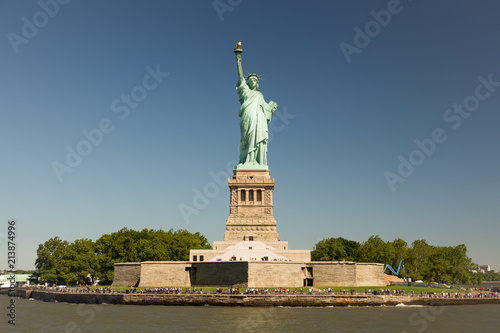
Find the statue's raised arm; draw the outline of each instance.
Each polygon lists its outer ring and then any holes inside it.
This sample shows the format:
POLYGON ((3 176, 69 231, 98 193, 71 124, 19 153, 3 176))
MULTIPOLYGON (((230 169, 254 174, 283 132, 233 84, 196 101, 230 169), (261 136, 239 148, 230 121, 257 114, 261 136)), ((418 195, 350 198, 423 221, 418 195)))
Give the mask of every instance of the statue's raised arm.
POLYGON ((238 42, 235 49, 234 50, 236 57, 237 66, 238 80, 238 85, 240 85, 244 80, 244 78, 242 66, 242 61, 241 54, 243 51, 241 48, 241 42, 238 42))
POLYGON ((245 80, 243 73, 241 61, 241 54, 243 51, 241 48, 241 42, 239 42, 234 50, 236 56, 238 77, 237 90, 241 107, 238 115, 241 117, 240 126, 241 133, 240 150, 240 159, 239 164, 234 168, 245 170, 268 170, 267 159, 267 146, 269 138, 267 125, 270 121, 277 108, 277 104, 274 102, 266 103, 263 95, 259 90, 259 85, 260 75, 253 73, 249 73, 245 80))

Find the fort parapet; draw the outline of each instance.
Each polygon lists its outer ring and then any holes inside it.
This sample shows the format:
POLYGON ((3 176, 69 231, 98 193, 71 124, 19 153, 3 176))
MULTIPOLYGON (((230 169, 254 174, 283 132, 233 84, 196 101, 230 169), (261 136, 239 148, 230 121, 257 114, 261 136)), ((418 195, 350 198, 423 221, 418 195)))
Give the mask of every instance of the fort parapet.
POLYGON ((171 287, 176 286, 181 287, 204 286, 233 287, 243 288, 250 287, 265 287, 272 288, 285 286, 290 287, 297 287, 309 285, 324 286, 380 286, 384 285, 383 265, 375 263, 335 262, 276 262, 254 261, 179 262, 147 262, 137 263, 133 265, 129 263, 115 263, 115 277, 114 286, 165 287, 171 287), (138 274, 138 267, 140 267, 140 274, 138 274))

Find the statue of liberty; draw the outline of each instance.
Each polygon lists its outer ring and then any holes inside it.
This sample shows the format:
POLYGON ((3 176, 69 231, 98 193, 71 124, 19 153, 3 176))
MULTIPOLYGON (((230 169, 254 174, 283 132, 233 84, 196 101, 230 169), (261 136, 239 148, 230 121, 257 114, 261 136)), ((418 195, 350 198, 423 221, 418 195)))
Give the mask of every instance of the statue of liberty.
POLYGON ((272 101, 266 103, 263 95, 259 90, 259 83, 260 75, 253 73, 249 73, 245 80, 243 73, 241 61, 241 43, 238 43, 234 51, 236 55, 238 78, 237 89, 241 106, 239 111, 241 136, 240 147, 240 156, 239 163, 234 169, 244 169, 249 170, 253 169, 264 170, 268 170, 267 159, 267 146, 269 138, 268 131, 268 124, 271 120, 272 115, 277 111, 277 104, 272 101))

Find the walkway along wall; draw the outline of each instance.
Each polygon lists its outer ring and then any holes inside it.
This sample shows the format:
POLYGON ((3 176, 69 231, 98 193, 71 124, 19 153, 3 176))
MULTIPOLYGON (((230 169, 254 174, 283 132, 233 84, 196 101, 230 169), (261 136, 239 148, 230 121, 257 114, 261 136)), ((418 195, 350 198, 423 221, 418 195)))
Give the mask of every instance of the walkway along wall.
POLYGON ((290 294, 276 295, 270 294, 266 295, 220 294, 178 294, 134 293, 130 294, 120 293, 103 294, 93 293, 75 293, 35 290, 16 290, 18 297, 54 302, 101 304, 160 305, 193 305, 202 306, 206 305, 229 306, 372 306, 405 304, 410 305, 428 305, 432 306, 455 305, 496 304, 500 304, 500 297, 464 298, 435 298, 400 296, 356 295, 348 295, 290 294))

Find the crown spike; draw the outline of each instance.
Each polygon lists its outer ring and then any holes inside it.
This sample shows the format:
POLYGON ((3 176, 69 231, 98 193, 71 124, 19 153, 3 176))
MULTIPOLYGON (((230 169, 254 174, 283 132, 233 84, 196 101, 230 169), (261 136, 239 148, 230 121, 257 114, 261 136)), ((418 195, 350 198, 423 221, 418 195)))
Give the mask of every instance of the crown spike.
POLYGON ((257 78, 259 80, 263 79, 262 75, 258 73, 256 73, 252 71, 252 73, 250 73, 247 71, 248 76, 247 74, 246 79, 248 80, 251 76, 252 78, 252 76, 257 78))

